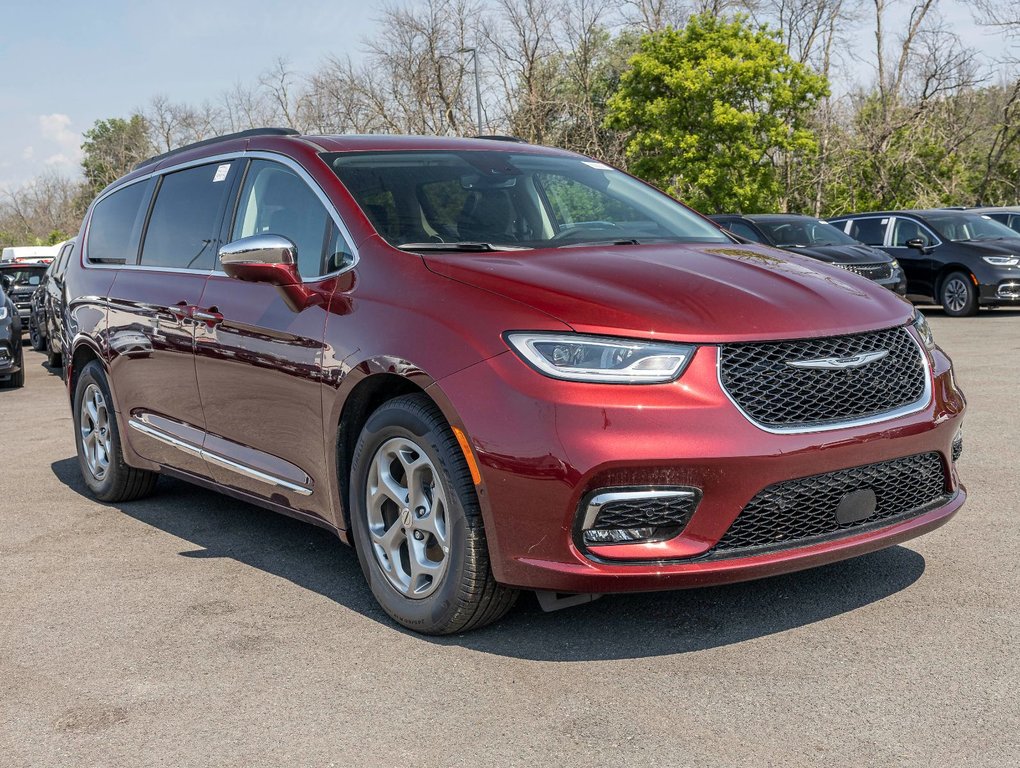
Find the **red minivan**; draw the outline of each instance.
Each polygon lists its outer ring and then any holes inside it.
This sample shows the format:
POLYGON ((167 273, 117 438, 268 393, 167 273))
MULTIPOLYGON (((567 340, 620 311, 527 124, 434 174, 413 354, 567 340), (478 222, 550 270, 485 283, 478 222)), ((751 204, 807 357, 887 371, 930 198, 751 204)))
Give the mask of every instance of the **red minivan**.
POLYGON ((901 542, 943 524, 965 501, 956 468, 965 400, 923 317, 897 295, 852 273, 767 247, 739 244, 710 221, 625 173, 573 153, 506 140, 370 136, 307 136, 280 129, 259 129, 193 145, 146 162, 101 193, 88 209, 66 276, 65 367, 82 475, 96 498, 121 503, 152 492, 159 473, 179 477, 327 528, 355 547, 371 590, 390 617, 425 634, 460 632, 497 620, 522 590, 535 590, 547 608, 608 592, 661 590, 745 580, 819 565, 901 542))

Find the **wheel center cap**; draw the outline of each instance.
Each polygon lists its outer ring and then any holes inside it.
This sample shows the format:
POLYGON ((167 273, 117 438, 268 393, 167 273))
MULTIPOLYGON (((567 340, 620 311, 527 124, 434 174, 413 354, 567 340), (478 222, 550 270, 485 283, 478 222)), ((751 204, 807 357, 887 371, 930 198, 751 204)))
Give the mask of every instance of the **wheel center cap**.
POLYGON ((404 508, 401 513, 401 520, 404 527, 410 527, 412 518, 411 514, 411 510, 408 508, 404 508))

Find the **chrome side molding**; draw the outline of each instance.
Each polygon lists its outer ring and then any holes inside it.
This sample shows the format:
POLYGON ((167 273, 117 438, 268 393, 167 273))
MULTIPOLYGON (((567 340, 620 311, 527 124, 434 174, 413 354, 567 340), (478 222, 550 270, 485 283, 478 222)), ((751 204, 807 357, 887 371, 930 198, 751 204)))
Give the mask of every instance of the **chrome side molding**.
POLYGON ((221 455, 175 437, 150 425, 131 417, 128 422, 129 426, 137 431, 191 455, 199 457, 213 464, 225 468, 243 476, 304 496, 312 495, 312 489, 289 481, 227 458, 221 455))

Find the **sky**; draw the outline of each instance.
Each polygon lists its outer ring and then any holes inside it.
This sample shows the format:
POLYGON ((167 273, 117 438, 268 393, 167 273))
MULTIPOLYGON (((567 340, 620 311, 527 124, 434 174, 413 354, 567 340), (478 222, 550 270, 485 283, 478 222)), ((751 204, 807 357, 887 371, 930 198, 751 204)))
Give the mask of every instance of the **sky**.
MULTIPOLYGON (((329 55, 360 57, 364 38, 372 33, 381 4, 376 0, 304 0, 285 4, 275 0, 168 0, 158 3, 141 0, 0 0, 0 190, 17 187, 43 173, 79 174, 81 133, 99 119, 125 117, 146 106, 155 95, 164 95, 174 102, 201 103, 240 83, 250 85, 281 56, 297 71, 310 72, 329 55)), ((1006 42, 975 24, 966 0, 941 0, 942 14, 967 45, 977 48, 991 60, 1006 54, 1006 42)), ((863 55, 874 44, 870 32, 863 30, 855 37, 863 55)), ((904 22, 904 2, 886 22, 889 30, 904 22)))

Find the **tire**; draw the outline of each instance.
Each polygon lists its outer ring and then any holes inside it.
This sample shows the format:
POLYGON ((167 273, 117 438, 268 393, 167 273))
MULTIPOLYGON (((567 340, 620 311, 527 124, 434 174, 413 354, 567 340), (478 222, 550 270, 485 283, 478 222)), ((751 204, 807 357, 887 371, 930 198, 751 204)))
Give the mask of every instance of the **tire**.
POLYGON ((36 351, 44 351, 47 346, 46 338, 42 334, 35 321, 29 320, 29 337, 32 348, 36 351))
POLYGON ((19 388, 24 387, 25 379, 24 353, 22 347, 19 351, 19 369, 17 373, 11 374, 7 382, 6 386, 10 388, 19 388))
POLYGON ((50 368, 62 368, 62 358, 61 354, 53 351, 51 338, 47 336, 45 339, 45 349, 47 356, 47 360, 46 365, 50 368))
POLYGON ((939 294, 940 302, 946 314, 953 317, 966 317, 975 315, 978 310, 978 300, 977 289, 968 275, 962 272, 953 272, 946 276, 940 285, 939 294))
POLYGON ((149 495, 153 490, 158 477, 157 473, 128 466, 124 461, 111 395, 104 370, 98 361, 92 361, 85 366, 80 374, 75 388, 73 414, 75 437, 80 470, 86 485, 95 497, 106 502, 130 501, 149 495))
POLYGON ((497 583, 492 575, 482 518, 471 475, 457 441, 438 408, 424 395, 401 396, 380 406, 369 418, 354 449, 351 477, 351 524, 357 555, 371 590, 384 611, 400 625, 424 634, 439 635, 474 630, 500 619, 513 605, 519 592, 497 583))

